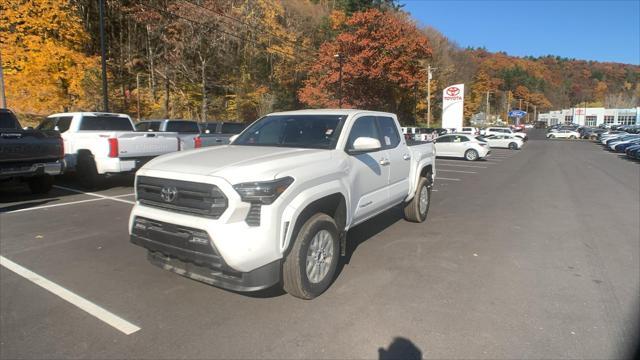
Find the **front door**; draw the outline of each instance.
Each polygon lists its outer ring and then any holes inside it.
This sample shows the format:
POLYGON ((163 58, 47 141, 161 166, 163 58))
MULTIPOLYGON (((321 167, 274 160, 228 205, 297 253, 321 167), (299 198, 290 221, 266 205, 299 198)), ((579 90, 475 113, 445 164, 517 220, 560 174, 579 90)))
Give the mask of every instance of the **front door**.
POLYGON ((411 161, 410 153, 405 141, 401 140, 395 120, 390 117, 383 117, 377 117, 380 140, 383 149, 387 150, 387 158, 390 163, 390 167, 388 184, 389 194, 389 201, 394 204, 402 201, 407 197, 409 190, 409 177, 411 161))
MULTIPOLYGON (((358 223, 376 214, 385 208, 389 201, 388 182, 390 171, 390 162, 387 158, 387 150, 381 149, 364 153, 351 154, 348 156, 351 185, 351 202, 353 218, 353 224, 358 223)), ((376 139, 381 139, 376 122, 376 116, 364 116, 356 119, 351 128, 345 150, 349 154, 353 149, 353 142, 360 137, 368 137, 376 139)))

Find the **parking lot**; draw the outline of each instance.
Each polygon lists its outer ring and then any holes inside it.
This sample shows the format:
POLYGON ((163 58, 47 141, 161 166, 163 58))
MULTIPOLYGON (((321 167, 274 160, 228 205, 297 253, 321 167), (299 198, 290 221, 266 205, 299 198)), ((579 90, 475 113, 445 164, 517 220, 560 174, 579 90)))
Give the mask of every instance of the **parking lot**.
POLYGON ((548 141, 542 131, 534 131, 522 151, 495 149, 487 160, 472 162, 450 159, 437 159, 437 176, 428 220, 423 225, 405 222, 398 207, 348 231, 349 249, 334 284, 320 298, 306 302, 274 289, 253 294, 241 294, 215 288, 156 268, 147 262, 144 249, 130 244, 126 226, 134 198, 133 177, 111 179, 103 189, 92 193, 83 192, 71 177, 58 180, 53 191, 45 196, 31 196, 26 188, 7 189, 0 193, 0 358, 385 358, 387 354, 405 357, 418 353, 425 358, 607 358, 624 356, 636 342, 640 284, 640 164, 606 151, 591 141, 548 141))

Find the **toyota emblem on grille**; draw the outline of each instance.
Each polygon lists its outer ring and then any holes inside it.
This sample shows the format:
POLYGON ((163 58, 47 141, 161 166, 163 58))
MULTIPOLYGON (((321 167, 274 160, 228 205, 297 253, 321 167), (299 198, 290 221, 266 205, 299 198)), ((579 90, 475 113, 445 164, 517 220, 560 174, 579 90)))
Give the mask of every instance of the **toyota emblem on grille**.
POLYGON ((169 203, 173 202, 176 198, 178 194, 178 191, 176 187, 162 187, 160 194, 162 200, 169 203))

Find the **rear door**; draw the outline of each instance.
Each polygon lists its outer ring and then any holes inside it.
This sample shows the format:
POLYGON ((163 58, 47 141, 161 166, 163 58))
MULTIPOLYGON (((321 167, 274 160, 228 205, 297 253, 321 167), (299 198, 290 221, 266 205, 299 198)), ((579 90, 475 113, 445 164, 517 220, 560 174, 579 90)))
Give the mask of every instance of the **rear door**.
POLYGON ((451 156, 452 152, 452 146, 451 142, 453 141, 453 136, 449 135, 444 135, 446 136, 441 136, 435 139, 434 142, 435 142, 436 154, 438 156, 451 156))
POLYGON ((387 151, 383 149, 362 153, 353 153, 353 143, 359 137, 369 137, 377 139, 381 139, 375 116, 361 116, 355 120, 350 130, 345 150, 348 154, 351 182, 351 211, 354 223, 360 222, 376 214, 385 208, 389 202, 388 186, 390 169, 390 163, 387 159, 387 151))
POLYGON ((389 179, 388 177, 389 199, 390 203, 396 203, 405 199, 409 191, 409 177, 411 161, 410 152, 405 142, 401 138, 396 122, 393 118, 384 116, 378 116, 377 121, 382 149, 386 151, 387 160, 389 161, 389 179))

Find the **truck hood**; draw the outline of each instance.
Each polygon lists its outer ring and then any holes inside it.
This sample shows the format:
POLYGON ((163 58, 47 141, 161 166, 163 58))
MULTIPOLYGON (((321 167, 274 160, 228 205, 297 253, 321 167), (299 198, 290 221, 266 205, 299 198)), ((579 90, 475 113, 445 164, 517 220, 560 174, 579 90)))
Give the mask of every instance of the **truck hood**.
POLYGON ((233 184, 249 181, 259 181, 273 179, 279 173, 285 170, 302 166, 315 162, 330 159, 332 152, 328 150, 275 147, 224 145, 200 149, 177 152, 158 157, 146 164, 141 170, 153 170, 169 172, 221 177, 233 184))

